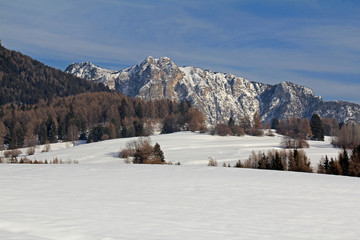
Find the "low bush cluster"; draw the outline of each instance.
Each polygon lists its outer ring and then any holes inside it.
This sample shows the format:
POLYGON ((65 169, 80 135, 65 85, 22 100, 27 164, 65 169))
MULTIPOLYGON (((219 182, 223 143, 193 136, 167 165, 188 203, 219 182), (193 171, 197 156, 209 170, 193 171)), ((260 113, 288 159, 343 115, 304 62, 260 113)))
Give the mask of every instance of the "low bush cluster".
MULTIPOLYGON (((63 160, 56 157, 52 160, 48 161, 45 159, 44 161, 40 160, 30 160, 29 158, 25 157, 24 157, 19 160, 17 158, 13 158, 8 161, 7 162, 7 163, 18 164, 76 164, 80 163, 76 160, 72 160, 68 159, 69 160, 63 160)), ((1 158, 0 159, 0 163, 2 163, 1 158)), ((6 161, 5 159, 4 161, 6 161)))
POLYGON ((211 157, 209 157, 208 166, 217 166, 218 164, 216 160, 211 157))
POLYGON ((149 137, 141 137, 139 139, 127 142, 126 147, 126 148, 120 151, 119 156, 120 158, 124 158, 125 163, 146 164, 166 164, 166 163, 163 151, 162 151, 160 146, 157 142, 154 146, 151 145, 151 141, 149 137))

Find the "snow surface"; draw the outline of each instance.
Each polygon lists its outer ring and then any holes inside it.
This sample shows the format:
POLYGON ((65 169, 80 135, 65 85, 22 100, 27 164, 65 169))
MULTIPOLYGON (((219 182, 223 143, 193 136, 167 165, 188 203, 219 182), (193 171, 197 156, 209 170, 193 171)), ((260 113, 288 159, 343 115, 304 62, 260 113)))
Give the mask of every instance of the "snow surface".
MULTIPOLYGON (((179 161, 184 165, 144 165, 124 164, 122 160, 115 157, 129 139, 117 139, 67 148, 66 144, 53 145, 50 153, 40 153, 40 148, 34 157, 39 160, 43 157, 49 159, 54 156, 64 159, 78 160, 80 164, 60 165, 20 165, 0 164, 0 239, 15 240, 21 239, 34 240, 157 239, 358 239, 360 232, 360 179, 347 177, 276 171, 215 167, 206 167, 208 155, 220 161, 234 161, 247 158, 251 150, 264 150, 279 147, 280 136, 272 137, 221 137, 185 132, 172 134, 152 136, 152 143, 159 142, 164 152, 167 161, 179 161)), ((311 148, 306 150, 312 159, 327 153, 337 154, 339 149, 330 148, 329 142, 310 142, 311 148)))
MULTIPOLYGON (((282 150, 281 144, 282 136, 277 134, 273 137, 262 137, 246 136, 242 137, 230 136, 223 137, 189 132, 180 132, 172 134, 156 135, 150 137, 152 144, 159 143, 164 152, 166 161, 174 163, 179 162, 183 165, 207 165, 209 156, 221 163, 224 162, 234 165, 239 159, 243 161, 247 159, 253 150, 256 152, 277 149, 282 150)), ((47 159, 49 161, 57 157, 63 160, 77 160, 80 164, 87 163, 103 163, 124 164, 123 159, 118 158, 118 154, 126 145, 128 141, 136 140, 136 138, 124 138, 122 139, 117 139, 88 144, 81 144, 74 147, 70 143, 51 144, 51 152, 42 153, 43 145, 37 148, 34 156, 28 156, 29 159, 43 160, 47 159)), ((326 154, 330 157, 336 157, 341 149, 331 147, 331 137, 326 137, 325 142, 313 141, 309 141, 310 148, 304 149, 311 161, 313 166, 316 166, 322 157, 326 154)), ((22 148, 23 156, 25 156, 26 150, 22 148)))

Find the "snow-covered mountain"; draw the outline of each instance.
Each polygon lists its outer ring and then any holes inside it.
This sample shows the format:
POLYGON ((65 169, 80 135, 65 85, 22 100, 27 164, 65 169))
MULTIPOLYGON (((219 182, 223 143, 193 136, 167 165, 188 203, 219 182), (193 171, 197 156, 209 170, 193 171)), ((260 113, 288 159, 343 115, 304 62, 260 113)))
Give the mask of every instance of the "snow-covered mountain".
POLYGON ((148 57, 141 64, 118 71, 113 71, 101 68, 90 63, 75 63, 68 66, 65 71, 88 80, 102 82, 111 88, 128 96, 146 99, 155 99, 164 98, 179 101, 191 101, 194 106, 203 111, 207 118, 207 122, 211 124, 226 121, 231 117, 238 121, 245 115, 251 118, 258 111, 262 119, 270 122, 273 118, 286 119, 292 116, 311 118, 312 114, 317 113, 322 117, 334 117, 341 121, 360 121, 360 105, 341 101, 325 102, 309 88, 289 82, 284 82, 274 85, 252 82, 244 78, 238 77, 232 74, 219 73, 192 67, 179 67, 167 57, 156 59, 148 57))

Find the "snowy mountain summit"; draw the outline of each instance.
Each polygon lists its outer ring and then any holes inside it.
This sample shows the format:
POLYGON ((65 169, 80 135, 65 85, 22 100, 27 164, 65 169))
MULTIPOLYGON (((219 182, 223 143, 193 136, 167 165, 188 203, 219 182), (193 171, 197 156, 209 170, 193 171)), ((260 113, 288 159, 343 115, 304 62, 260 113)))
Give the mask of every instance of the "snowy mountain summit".
POLYGON ((341 121, 360 121, 360 105, 341 101, 325 102, 309 88, 289 82, 284 82, 274 85, 252 82, 246 79, 230 74, 218 73, 193 67, 179 67, 167 57, 156 59, 150 56, 138 65, 119 71, 113 71, 101 68, 90 63, 73 63, 66 68, 65 72, 93 81, 102 82, 110 88, 131 97, 139 97, 147 100, 164 98, 177 101, 189 101, 206 115, 207 122, 211 124, 228 121, 229 117, 233 117, 237 121, 245 115, 251 118, 258 111, 262 119, 270 122, 273 118, 286 119, 292 116, 311 118, 312 114, 317 113, 322 117, 335 118, 341 121))

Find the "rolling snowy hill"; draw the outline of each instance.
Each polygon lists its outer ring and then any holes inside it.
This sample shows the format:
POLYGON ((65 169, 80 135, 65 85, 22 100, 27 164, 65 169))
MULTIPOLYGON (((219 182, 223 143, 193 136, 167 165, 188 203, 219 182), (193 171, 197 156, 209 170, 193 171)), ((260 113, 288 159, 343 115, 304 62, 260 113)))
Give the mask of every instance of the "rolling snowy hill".
POLYGON ((339 122, 360 121, 360 105, 341 101, 325 102, 309 88, 289 82, 284 82, 274 85, 252 82, 246 79, 230 74, 220 73, 193 67, 179 67, 167 57, 156 59, 148 57, 141 64, 119 71, 113 71, 101 68, 89 63, 75 63, 68 66, 65 71, 76 76, 103 83, 111 88, 128 96, 146 99, 153 99, 164 98, 179 101, 189 101, 204 113, 208 123, 212 124, 218 122, 228 121, 229 117, 233 117, 237 121, 245 115, 251 117, 258 111, 263 120, 270 121, 274 118, 285 119, 294 116, 310 119, 314 112, 325 118, 336 118, 339 122))
MULTIPOLYGON (((8 240, 34 240, 145 239, 205 239, 331 239, 358 239, 360 232, 360 206, 358 202, 360 195, 360 178, 276 171, 217 167, 206 167, 209 155, 220 162, 234 163, 238 159, 246 159, 252 150, 256 151, 279 148, 281 136, 269 137, 223 137, 187 132, 171 134, 150 136, 153 143, 158 142, 163 150, 167 161, 182 162, 182 166, 168 165, 148 165, 126 164, 116 155, 130 139, 117 139, 88 144, 79 144, 73 147, 67 143, 52 144, 50 153, 41 153, 42 147, 37 148, 33 159, 43 160, 58 157, 64 160, 78 160, 80 164, 46 164, 40 165, 12 164, 0 164, 0 238, 8 240)), ((331 147, 328 139, 324 142, 310 142, 310 148, 305 150, 315 165, 323 154, 334 156, 341 150, 331 147)))
POLYGON ((172 166, 84 164, 74 165, 6 165, 2 164, 0 168, 1 195, 0 200, 0 239, 13 240, 25 239, 30 240, 93 240, 141 239, 145 240, 194 239, 200 240, 219 239, 271 239, 317 239, 356 240, 360 233, 360 206, 358 202, 360 195, 360 183, 358 178, 289 172, 198 166, 172 166))
MULTIPOLYGON (((154 135, 150 137, 152 144, 159 143, 165 155, 166 161, 174 163, 180 162, 183 165, 196 165, 207 166, 209 156, 215 159, 220 163, 225 162, 233 165, 239 160, 246 160, 252 151, 265 151, 275 149, 282 149, 281 144, 282 136, 277 134, 275 137, 262 137, 246 136, 242 137, 228 136, 224 137, 188 132, 178 132, 178 133, 158 135, 154 135)), ((56 157, 65 160, 75 160, 82 164, 103 163, 110 164, 124 164, 123 159, 118 159, 118 153, 125 147, 127 142, 138 138, 122 138, 87 144, 81 144, 71 148, 69 144, 62 143, 52 144, 51 152, 41 152, 44 147, 38 147, 34 155, 28 157, 33 160, 51 160, 56 157)), ((331 137, 326 137, 326 141, 309 141, 310 147, 305 150, 315 168, 320 158, 326 154, 330 157, 336 157, 340 149, 331 147, 331 137)), ((27 149, 22 149, 23 155, 25 155, 27 149)))

